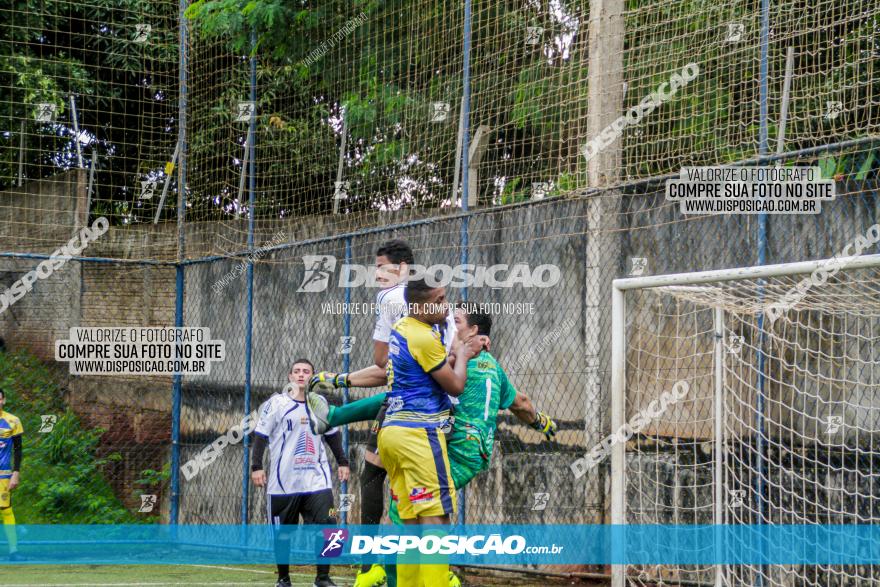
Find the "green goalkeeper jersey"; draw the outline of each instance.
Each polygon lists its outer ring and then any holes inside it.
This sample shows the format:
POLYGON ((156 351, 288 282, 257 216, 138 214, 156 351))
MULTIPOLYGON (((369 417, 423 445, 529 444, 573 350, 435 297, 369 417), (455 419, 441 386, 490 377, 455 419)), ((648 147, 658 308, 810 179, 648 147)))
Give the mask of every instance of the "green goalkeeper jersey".
POLYGON ((459 402, 454 408, 454 424, 447 440, 450 461, 456 469, 455 464, 467 465, 472 476, 488 467, 492 452, 498 411, 506 409, 514 402, 516 391, 496 359, 485 350, 468 362, 467 377, 464 391, 458 398, 459 402))

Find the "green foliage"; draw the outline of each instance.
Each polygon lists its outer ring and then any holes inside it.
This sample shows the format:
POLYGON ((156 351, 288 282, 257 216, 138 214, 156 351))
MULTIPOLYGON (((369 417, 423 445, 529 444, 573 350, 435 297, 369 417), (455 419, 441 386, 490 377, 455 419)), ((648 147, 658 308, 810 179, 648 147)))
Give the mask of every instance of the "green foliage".
POLYGON ((505 182, 499 200, 499 204, 503 205, 528 200, 530 195, 527 189, 520 189, 520 184, 522 183, 522 179, 518 177, 514 177, 505 182))
POLYGON ((149 489, 161 489, 167 484, 170 479, 170 462, 166 462, 160 471, 148 469, 141 472, 142 477, 135 482, 137 484, 149 489))
POLYGON ((185 16, 193 22, 199 32, 209 38, 221 38, 227 41, 232 52, 240 54, 260 54, 281 62, 290 64, 302 58, 325 39, 328 31, 338 29, 344 22, 343 16, 352 10, 356 13, 366 6, 366 2, 356 2, 345 4, 337 2, 323 2, 310 9, 303 8, 302 4, 290 3, 283 0, 195 0, 185 12, 185 16), (252 45, 252 35, 256 37, 256 44, 252 45), (295 30, 299 34, 290 34, 295 30))
POLYGON ((815 164, 820 168, 823 179, 834 179, 838 181, 845 179, 853 179, 860 182, 865 181, 869 175, 877 176, 878 171, 877 149, 872 149, 865 151, 821 155, 815 164))
MULTIPOLYGON (((204 212, 243 213, 237 190, 247 125, 233 121, 234 105, 250 96, 250 56, 257 62, 258 141, 257 210, 262 217, 328 213, 340 150, 343 110, 348 130, 343 174, 352 187, 345 211, 412 206, 440 206, 452 190, 458 107, 462 94, 462 5, 398 0, 325 0, 309 3, 280 0, 195 0, 185 12, 191 34, 188 168, 190 217, 205 218, 204 212), (433 101, 452 104, 451 123, 434 125, 425 121, 433 101)), ((117 186, 112 198, 95 197, 96 211, 135 221, 151 219, 123 186, 156 170, 172 153, 176 131, 176 1, 98 0, 86 6, 62 0, 16 0, 14 10, 25 22, 2 26, 0 50, 0 84, 11 92, 9 120, 27 117, 36 102, 54 102, 65 117, 70 92, 88 97, 99 107, 84 110, 81 126, 100 138, 102 154, 114 153, 115 170, 99 170, 98 185, 117 186), (155 41, 145 46, 132 43, 127 32, 145 14, 156 16, 155 41), (163 129, 143 128, 144 111, 159 112, 163 129), (103 55, 100 66, 88 57, 103 55)), ((492 134, 483 162, 478 196, 484 203, 526 200, 532 181, 554 182, 553 194, 569 194, 584 187, 586 162, 576 149, 583 144, 588 103, 589 2, 473 2, 470 130, 485 124, 492 134), (543 29, 538 45, 523 43, 527 26, 543 29)), ((688 165, 710 165, 754 158, 758 152, 760 69, 755 8, 747 1, 672 0, 648 6, 638 0, 626 0, 623 75, 628 84, 623 108, 630 109, 691 61, 700 65, 700 75, 623 135, 620 180, 661 175, 688 165), (736 44, 723 41, 726 23, 745 22, 745 38, 736 44)), ((858 10, 850 3, 830 17, 803 0, 773 3, 770 57, 769 138, 776 139, 785 47, 795 48, 796 64, 786 150, 796 150, 859 136, 876 121, 876 98, 880 92, 876 11, 858 10), (842 99, 847 112, 834 121, 823 117, 828 99, 842 99)), ((28 125, 36 145, 70 155, 70 135, 28 125)), ((833 172, 863 179, 877 170, 875 157, 833 162, 833 172)), ((18 159, 15 147, 0 153, 0 175, 12 177, 18 159)))
POLYGON ((24 121, 25 142, 24 175, 29 180, 50 176, 76 165, 73 128, 69 107, 71 95, 76 99, 79 128, 92 141, 83 155, 88 159, 93 149, 99 154, 93 201, 130 201, 129 189, 141 166, 157 170, 173 150, 177 130, 169 115, 176 108, 177 56, 177 2, 150 0, 146 5, 140 0, 96 0, 84 3, 67 0, 20 0, 0 7, 0 85, 4 90, 0 121, 5 133, 0 154, 0 190, 7 188, 18 175, 20 124, 24 121), (34 116, 37 103, 56 104, 56 124, 38 123, 34 116), (153 26, 147 43, 134 43, 135 26, 145 21, 153 26))
POLYGON ((522 70, 514 92, 513 107, 511 113, 511 121, 516 128, 522 129, 540 120, 540 114, 542 107, 542 97, 546 90, 547 81, 541 75, 540 67, 530 67, 522 70))
MULTIPOLYGON (((46 367, 35 358, 23 352, 15 353, 0 352, 0 382, 7 393, 5 409, 20 418, 24 427, 21 484, 14 494, 15 511, 18 523, 117 524, 141 523, 146 519, 137 517, 124 507, 103 475, 103 465, 122 459, 118 453, 102 454, 100 449, 101 429, 90 429, 65 405, 61 390, 46 367), (42 414, 57 415, 57 420, 51 432, 39 433, 42 414)), ((145 470, 143 480, 153 482, 161 478, 161 474, 145 470)))

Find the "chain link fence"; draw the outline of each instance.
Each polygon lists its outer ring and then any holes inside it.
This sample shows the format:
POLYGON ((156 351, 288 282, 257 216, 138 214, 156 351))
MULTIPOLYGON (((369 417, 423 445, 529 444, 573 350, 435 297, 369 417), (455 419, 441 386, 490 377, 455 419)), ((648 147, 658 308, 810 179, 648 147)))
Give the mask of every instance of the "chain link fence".
MULTIPOLYGON (((310 358, 319 370, 342 370, 346 354, 351 371, 372 364, 372 316, 369 309, 379 290, 365 286, 343 287, 346 264, 372 265, 376 248, 389 238, 402 238, 412 245, 419 265, 458 265, 467 249, 467 262, 476 266, 553 265, 559 268, 560 282, 551 287, 449 287, 449 299, 486 303, 493 312, 492 351, 509 374, 514 385, 560 422, 560 433, 552 444, 508 414, 501 414, 492 471, 467 491, 467 521, 510 523, 602 523, 609 507, 605 486, 609 462, 577 481, 569 466, 609 433, 610 283, 616 277, 693 271, 750 265, 757 252, 758 224, 739 218, 706 217, 664 224, 662 218, 674 218, 660 193, 542 202, 496 210, 485 210, 461 218, 439 219, 279 247, 254 263, 251 409, 283 386, 293 358, 310 358), (331 256, 336 261, 320 292, 297 291, 306 280, 310 257, 331 256), (630 229, 583 231, 595 206, 617 207, 616 222, 630 229), (467 248, 461 247, 463 223, 467 223, 467 248)), ((235 259, 196 263, 186 266, 185 314, 188 325, 211 326, 212 335, 231 342, 229 356, 243 359, 221 366, 203 381, 184 381, 183 433, 200 440, 184 439, 183 445, 198 448, 222 434, 245 414, 242 383, 245 378, 247 272, 218 291, 215 285, 242 262, 235 259), (211 423, 210 433, 195 431, 211 423)), ((873 225, 874 196, 867 191, 857 198, 840 198, 815 221, 827 223, 823 238, 795 218, 777 215, 769 220, 770 263, 803 260, 805 248, 814 249, 813 258, 827 257, 873 225), (839 225, 832 219, 836 216, 849 219, 839 225)), ((234 449, 238 457, 214 465, 205 480, 182 485, 181 512, 187 512, 189 500, 199 501, 200 486, 214 491, 220 482, 236 504, 242 499, 241 447, 234 449)), ((367 432, 367 423, 350 427, 349 436, 354 463, 358 463, 367 432)), ((240 512, 207 495, 216 512, 214 520, 239 520, 240 512)), ((260 517, 262 505, 257 495, 249 495, 250 515, 260 517)), ((357 399, 378 390, 351 390, 350 399, 357 399)), ((347 492, 358 496, 356 476, 347 492)), ((359 519, 356 500, 351 519, 359 519)))

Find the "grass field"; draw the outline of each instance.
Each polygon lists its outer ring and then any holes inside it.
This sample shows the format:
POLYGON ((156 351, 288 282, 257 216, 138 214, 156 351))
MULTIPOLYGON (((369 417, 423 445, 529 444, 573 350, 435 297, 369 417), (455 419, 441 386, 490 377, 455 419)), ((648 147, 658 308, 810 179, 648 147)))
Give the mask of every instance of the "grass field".
MULTIPOLYGON (((149 565, 116 566, 82 565, 62 566, 50 565, 0 566, 0 585, 7 587, 44 586, 85 587, 168 587, 189 585, 197 587, 201 586, 228 587, 258 585, 273 586, 275 582, 275 570, 268 566, 149 565)), ((493 575, 468 569, 463 576, 463 584, 469 586, 539 586, 572 584, 566 580, 556 580, 535 576, 493 575)), ((290 570, 293 585, 299 587, 311 587, 314 577, 314 567, 295 567, 290 570)), ((347 566, 335 566, 330 574, 339 587, 352 586, 356 570, 347 566)))

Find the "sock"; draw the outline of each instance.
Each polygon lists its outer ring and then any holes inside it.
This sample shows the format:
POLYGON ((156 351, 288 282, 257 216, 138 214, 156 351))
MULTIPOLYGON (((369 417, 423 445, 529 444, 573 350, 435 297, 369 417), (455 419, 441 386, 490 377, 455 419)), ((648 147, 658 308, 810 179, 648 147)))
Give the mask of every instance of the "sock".
MULTIPOLYGON (((449 581, 449 566, 447 557, 443 557, 445 562, 438 564, 421 564, 420 572, 425 587, 448 587, 449 581)), ((447 533, 438 531, 430 531, 428 534, 441 537, 447 533)))
POLYGON ((316 565, 317 573, 316 579, 325 578, 329 578, 330 569, 330 565, 316 565))
POLYGON ((10 554, 17 552, 17 536, 15 530, 15 519, 12 507, 0 509, 0 518, 1 516, 4 527, 4 531, 8 541, 10 554))
MULTIPOLYGON (((366 461, 360 478, 361 494, 361 524, 368 525, 379 525, 384 509, 384 480, 387 475, 386 470, 366 461)), ((361 572, 367 572, 373 564, 363 564, 361 572)))
POLYGON ((387 587, 397 587, 397 564, 386 564, 384 566, 386 573, 387 587))
POLYGON ((381 393, 340 406, 330 406, 330 410, 328 415, 329 425, 334 427, 357 422, 374 420, 378 414, 387 394, 381 393))
POLYGON ((449 568, 448 564, 423 564, 419 565, 421 578, 425 587, 448 587, 449 581, 448 576, 449 568))
MULTIPOLYGON (((387 587, 397 587, 397 566, 392 558, 389 562, 384 565, 387 579, 387 587)), ((391 523, 397 526, 403 527, 405 522, 400 518, 397 500, 391 499, 389 507, 389 516, 391 523)))
POLYGON ((289 577, 290 561, 290 550, 291 540, 289 535, 275 535, 274 547, 279 580, 289 577))
POLYGON ((397 574, 397 580, 400 585, 407 586, 418 586, 423 585, 420 570, 420 565, 416 564, 396 564, 397 574))

